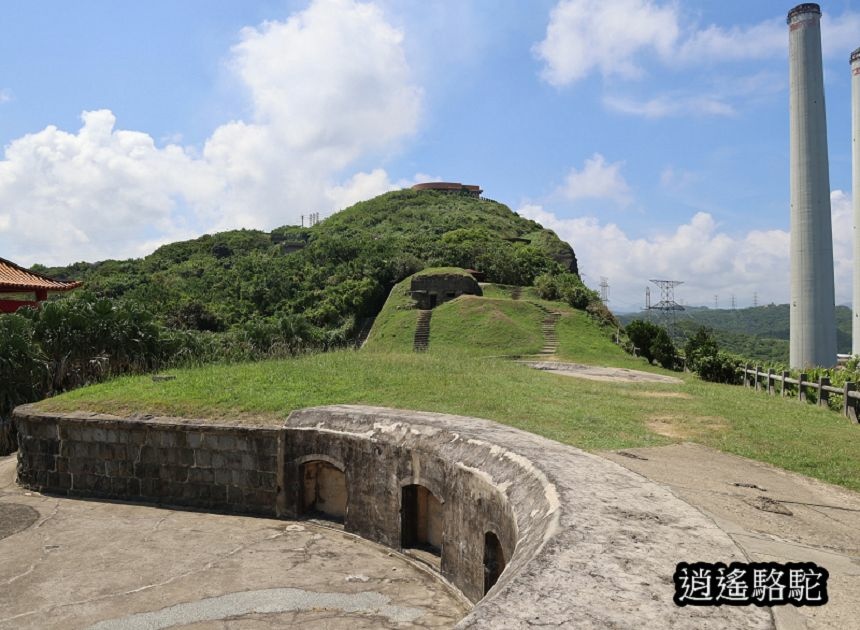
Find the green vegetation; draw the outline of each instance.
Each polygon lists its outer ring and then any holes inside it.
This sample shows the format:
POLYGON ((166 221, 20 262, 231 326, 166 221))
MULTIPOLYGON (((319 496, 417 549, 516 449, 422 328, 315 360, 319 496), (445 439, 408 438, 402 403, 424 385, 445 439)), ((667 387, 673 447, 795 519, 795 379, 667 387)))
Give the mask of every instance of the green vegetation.
MULTIPOLYGON (((678 314, 675 343, 682 344, 702 326, 711 329, 720 348, 729 353, 764 362, 787 363, 789 359, 789 305, 770 305, 740 309, 689 308, 678 314)), ((839 353, 851 353, 851 310, 844 306, 836 306, 837 326, 837 347, 839 353)), ((648 312, 617 316, 624 325, 635 319, 647 319, 648 312)))
MULTIPOLYGON (((156 414, 278 425, 292 409, 324 404, 359 403, 470 415, 492 419, 587 449, 623 448, 693 441, 860 490, 858 428, 841 416, 817 407, 678 374, 681 384, 611 383, 578 379, 536 370, 502 357, 535 355, 543 345, 541 326, 546 309, 558 312, 556 359, 664 373, 644 358, 633 358, 612 342, 614 319, 575 275, 574 253, 552 234, 497 203, 429 192, 398 191, 352 207, 311 228, 283 227, 271 233, 237 231, 166 246, 143 260, 76 265, 47 273, 81 276, 96 295, 82 294, 21 315, 0 317, 0 388, 5 406, 112 375, 171 366, 177 380, 157 383, 144 376, 125 376, 51 397, 38 405, 47 410, 156 414), (463 296, 434 308, 428 352, 412 353, 417 312, 408 293, 410 275, 430 267, 474 268, 485 272, 484 297, 463 296), (363 351, 340 349, 355 329, 356 318, 379 314, 363 351), (213 362, 191 369, 180 362, 213 362), (307 349, 329 349, 326 353, 306 354, 307 349)), ((689 351, 702 375, 730 369, 708 335, 694 333, 689 351)), ((652 330, 647 345, 650 358, 670 366, 665 338, 652 330)))
POLYGON ((147 413, 252 423, 280 423, 292 409, 321 404, 355 403, 461 414, 494 419, 587 450, 661 445, 681 440, 696 441, 718 449, 767 462, 860 491, 860 480, 856 473, 860 459, 857 429, 840 416, 819 408, 734 387, 703 382, 684 374, 684 385, 620 385, 588 381, 537 371, 506 360, 461 355, 337 351, 294 359, 175 370, 176 381, 156 383, 145 377, 125 377, 43 401, 39 407, 56 410, 80 409, 112 413, 147 413), (670 426, 676 439, 661 435, 670 426))
POLYGON ((251 230, 232 231, 163 246, 145 259, 80 263, 61 268, 33 267, 54 277, 83 279, 88 290, 100 297, 128 299, 145 305, 160 322, 172 328, 221 332, 258 320, 268 320, 265 325, 279 326, 284 316, 300 317, 322 331, 346 330, 349 334, 355 329, 356 319, 376 315, 394 283, 426 267, 474 268, 485 273, 488 281, 529 286, 538 274, 577 270, 573 251, 553 233, 496 202, 429 191, 404 190, 388 193, 346 209, 309 228, 286 226, 269 233, 251 230))
POLYGON ((639 350, 640 355, 650 363, 655 362, 667 369, 674 369, 677 363, 676 359, 677 351, 665 328, 656 325, 650 322, 642 320, 635 320, 627 324, 626 331, 631 343, 639 350))
MULTIPOLYGON (((0 422, 8 427, 7 414, 16 405, 115 375, 181 365, 254 360, 344 347, 356 337, 364 320, 377 314, 393 286, 408 276, 431 266, 457 274, 466 274, 462 267, 480 269, 489 280, 529 285, 537 275, 550 273, 572 277, 576 267, 574 252, 553 233, 496 202, 434 192, 407 190, 389 193, 347 209, 310 228, 286 226, 269 233, 252 230, 237 230, 166 245, 144 259, 85 263, 50 269, 37 265, 33 269, 61 279, 84 279, 86 291, 53 300, 39 311, 21 312, 30 324, 8 316, 0 316, 1 327, 10 331, 3 343, 1 375, 14 374, 0 380, 0 422)), ((413 327, 414 312, 397 313, 381 335, 384 348, 386 334, 413 327)))
POLYGON ((87 410, 112 413, 147 413, 255 424, 280 424, 291 410, 314 405, 344 403, 367 404, 469 415, 495 420, 585 449, 611 449, 659 445, 686 440, 766 462, 860 491, 860 445, 856 429, 845 418, 820 408, 735 387, 704 382, 691 374, 679 374, 681 384, 621 384, 584 380, 535 370, 498 356, 513 354, 512 348, 534 348, 529 340, 539 330, 540 312, 530 301, 546 304, 563 314, 557 326, 560 359, 667 373, 625 353, 609 339, 614 329, 562 302, 540 302, 534 289, 523 289, 520 301, 505 300, 506 287, 485 284, 486 298, 464 296, 435 308, 429 352, 411 353, 415 312, 410 306, 407 280, 396 286, 383 310, 363 351, 340 350, 290 359, 174 370, 177 380, 157 383, 140 376, 124 377, 39 402, 44 410, 87 410))

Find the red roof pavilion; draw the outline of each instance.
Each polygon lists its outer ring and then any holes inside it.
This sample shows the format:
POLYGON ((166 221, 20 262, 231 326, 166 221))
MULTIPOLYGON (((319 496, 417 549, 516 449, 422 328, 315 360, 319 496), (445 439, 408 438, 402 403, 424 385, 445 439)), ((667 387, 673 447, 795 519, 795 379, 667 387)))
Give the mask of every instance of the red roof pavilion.
POLYGON ((46 300, 49 292, 60 292, 72 290, 82 285, 81 281, 60 281, 25 269, 7 260, 0 258, 0 312, 7 313, 12 313, 25 306, 37 306, 39 302, 46 300), (34 299, 21 299, 20 294, 34 294, 34 299))

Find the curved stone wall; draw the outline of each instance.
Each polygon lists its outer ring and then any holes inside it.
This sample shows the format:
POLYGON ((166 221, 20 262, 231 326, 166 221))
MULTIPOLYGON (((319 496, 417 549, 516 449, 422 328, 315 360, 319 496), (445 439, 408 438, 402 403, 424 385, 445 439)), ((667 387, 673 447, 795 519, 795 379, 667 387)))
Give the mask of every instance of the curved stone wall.
POLYGON ((83 495, 112 497, 283 516, 302 514, 303 465, 319 460, 344 472, 347 498, 343 521, 345 529, 399 549, 404 486, 423 485, 440 501, 442 513, 441 572, 477 605, 457 627, 481 628, 580 627, 773 628, 770 611, 754 607, 678 608, 673 603, 672 575, 679 561, 744 561, 741 551, 715 524, 665 489, 610 462, 538 436, 484 420, 447 415, 355 406, 332 406, 293 411, 282 428, 240 428, 193 421, 153 418, 116 418, 86 414, 44 414, 27 405, 15 411, 20 433, 19 482, 34 489, 83 495), (487 532, 497 536, 506 566, 494 587, 484 596, 484 547, 487 532))

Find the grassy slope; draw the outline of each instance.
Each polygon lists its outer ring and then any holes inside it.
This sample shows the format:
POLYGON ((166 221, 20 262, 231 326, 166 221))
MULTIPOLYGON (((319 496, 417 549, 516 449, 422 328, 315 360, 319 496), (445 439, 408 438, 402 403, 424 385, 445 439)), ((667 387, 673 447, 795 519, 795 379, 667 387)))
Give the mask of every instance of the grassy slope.
MULTIPOLYGON (((503 302, 504 288, 493 287, 483 308, 478 298, 460 299, 439 307, 434 314, 437 348, 422 354, 410 352, 415 311, 395 309, 409 300, 395 289, 364 351, 343 351, 283 361, 177 370, 175 381, 154 383, 147 377, 122 378, 39 403, 45 409, 69 410, 80 409, 118 414, 138 412, 280 424, 292 409, 321 404, 358 403, 462 414, 494 419, 562 442, 588 449, 628 448, 689 440, 860 490, 860 430, 838 414, 789 399, 774 398, 742 388, 702 382, 691 375, 682 375, 683 384, 613 384, 581 380, 533 370, 507 360, 478 355, 491 349, 474 347, 494 338, 498 312, 511 319, 506 328, 535 323, 526 302, 503 302), (464 312, 490 319, 484 326, 459 319, 464 312), (677 437, 665 437, 654 430, 666 432, 668 426, 677 437)), ((552 302, 564 315, 559 324, 560 357, 587 363, 662 371, 624 354, 612 344, 606 332, 581 313, 552 302)), ((495 348, 495 354, 510 354, 510 344, 495 348)), ((523 301, 535 296, 523 290, 523 301)))

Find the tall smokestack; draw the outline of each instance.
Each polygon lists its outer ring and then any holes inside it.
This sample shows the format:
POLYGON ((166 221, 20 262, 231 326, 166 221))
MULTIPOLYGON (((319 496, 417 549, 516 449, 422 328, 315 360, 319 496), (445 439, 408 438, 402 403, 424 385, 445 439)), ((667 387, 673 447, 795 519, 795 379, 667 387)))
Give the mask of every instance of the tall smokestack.
POLYGON ((854 217, 854 258, 853 281, 853 313, 852 336, 852 355, 860 355, 860 141, 858 137, 860 133, 860 47, 850 55, 850 62, 852 78, 852 190, 854 217))
POLYGON ((803 3, 788 12, 789 38, 790 97, 791 277, 790 342, 790 367, 833 366, 836 362, 835 299, 829 175, 820 27, 821 8, 815 3, 803 3))

